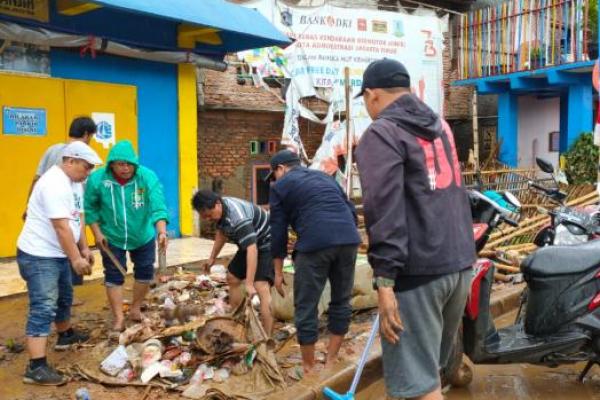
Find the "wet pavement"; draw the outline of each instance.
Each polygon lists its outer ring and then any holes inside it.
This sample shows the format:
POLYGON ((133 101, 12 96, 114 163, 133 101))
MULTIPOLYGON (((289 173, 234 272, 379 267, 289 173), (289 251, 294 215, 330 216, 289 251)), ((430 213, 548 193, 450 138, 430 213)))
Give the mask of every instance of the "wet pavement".
MULTIPOLYGON (((536 399, 545 400, 564 399, 585 400, 600 399, 600 367, 593 368, 585 385, 577 382, 577 377, 584 365, 579 364, 555 369, 524 365, 490 366, 475 366, 474 380, 468 388, 450 390, 445 397, 449 400, 468 399, 479 400, 512 399, 536 399)), ((126 398, 141 399, 145 393, 143 389, 125 387, 113 388, 77 381, 60 388, 47 388, 21 384, 21 380, 27 358, 25 352, 17 355, 8 354, 5 360, 0 361, 0 400, 46 400, 71 399, 76 390, 81 387, 87 387, 91 389, 93 399, 114 400, 126 398)), ((102 285, 97 281, 75 289, 77 297, 85 302, 83 306, 74 308, 74 322, 85 325, 94 324, 99 327, 105 323, 102 319, 109 315, 102 285)), ((8 339, 15 338, 22 341, 27 310, 27 298, 23 295, 0 300, 0 344, 4 344, 8 339)), ((385 399, 385 393, 380 368, 375 368, 371 373, 371 382, 375 382, 366 388, 362 388, 356 398, 363 400, 385 399)), ((65 367, 69 365, 81 354, 86 351, 86 348, 62 353, 49 351, 49 359, 52 364, 65 367)), ((158 389, 154 389, 145 400, 182 398, 177 393, 168 394, 158 389)), ((499 319, 500 325, 509 323, 514 317, 510 315, 499 319)), ((363 345, 358 345, 354 348, 355 358, 359 355, 363 345)), ((369 329, 365 325, 363 337, 369 329)), ((132 285, 129 279, 126 287, 132 285)), ((52 336, 50 343, 54 341, 52 336)))
MULTIPOLYGON (((567 366, 554 369, 542 367, 523 365, 510 365, 506 366, 475 366, 474 380, 468 388, 452 389, 446 394, 446 400, 494 400, 498 399, 527 400, 600 400, 600 368, 594 369, 590 372, 589 378, 583 385, 577 381, 577 377, 584 365, 567 366)), ((357 400, 380 400, 385 399, 384 384, 379 381, 361 391, 356 397, 357 400)))
MULTIPOLYGON (((596 366, 589 373, 585 383, 581 384, 577 379, 585 364, 582 363, 554 368, 535 366, 523 364, 509 365, 475 365, 474 370, 474 380, 467 388, 454 388, 447 392, 445 398, 449 400, 499 400, 503 399, 520 400, 600 400, 600 367, 596 366)), ((358 400, 380 400, 385 399, 385 392, 383 382, 378 381, 360 391, 356 398, 358 400)), ((512 313, 496 320, 499 326, 506 325, 515 319, 512 313)))

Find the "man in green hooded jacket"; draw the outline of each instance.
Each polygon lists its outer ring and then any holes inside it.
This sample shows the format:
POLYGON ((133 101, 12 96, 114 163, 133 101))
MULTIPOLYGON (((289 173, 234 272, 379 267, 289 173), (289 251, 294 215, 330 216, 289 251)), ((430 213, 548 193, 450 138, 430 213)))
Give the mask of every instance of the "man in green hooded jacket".
POLYGON ((124 278, 108 256, 104 249, 109 248, 123 266, 126 266, 126 253, 129 252, 130 258, 134 265, 134 279, 133 301, 129 313, 130 319, 137 322, 142 320, 141 306, 149 287, 154 277, 154 266, 156 249, 155 238, 160 249, 165 249, 167 245, 167 230, 168 214, 161 184, 153 171, 140 165, 131 142, 125 140, 117 143, 110 151, 107 160, 107 166, 96 171, 88 178, 85 194, 85 207, 86 223, 91 226, 97 244, 101 251, 104 269, 106 290, 114 318, 113 330, 118 331, 124 330, 123 296, 122 289, 124 278))

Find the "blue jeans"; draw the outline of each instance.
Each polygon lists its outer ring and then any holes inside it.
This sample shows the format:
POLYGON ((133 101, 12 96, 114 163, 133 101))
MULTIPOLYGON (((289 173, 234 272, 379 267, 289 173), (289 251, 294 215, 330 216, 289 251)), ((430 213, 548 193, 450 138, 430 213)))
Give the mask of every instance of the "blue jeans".
POLYGON ((29 311, 25 335, 33 337, 45 337, 50 335, 52 322, 63 322, 69 320, 73 298, 71 267, 67 258, 54 258, 34 256, 17 249, 17 261, 21 277, 27 282, 29 301, 29 311))
MULTIPOLYGON (((155 240, 153 239, 146 244, 135 249, 129 250, 129 256, 134 265, 134 278, 136 282, 145 283, 151 283, 154 277, 155 247, 155 240)), ((122 286, 124 282, 125 278, 113 263, 105 252, 101 250, 105 277, 105 284, 107 287, 122 286)), ((127 251, 114 246, 109 243, 109 247, 113 254, 119 261, 123 267, 127 269, 126 258, 127 251)))

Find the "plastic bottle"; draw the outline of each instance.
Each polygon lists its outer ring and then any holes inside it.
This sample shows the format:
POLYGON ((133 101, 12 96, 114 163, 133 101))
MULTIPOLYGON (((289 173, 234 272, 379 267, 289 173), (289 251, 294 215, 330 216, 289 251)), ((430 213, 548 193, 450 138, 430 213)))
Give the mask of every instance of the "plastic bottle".
POLYGON ((75 394, 75 399, 78 400, 91 400, 91 397, 87 388, 78 388, 75 394))

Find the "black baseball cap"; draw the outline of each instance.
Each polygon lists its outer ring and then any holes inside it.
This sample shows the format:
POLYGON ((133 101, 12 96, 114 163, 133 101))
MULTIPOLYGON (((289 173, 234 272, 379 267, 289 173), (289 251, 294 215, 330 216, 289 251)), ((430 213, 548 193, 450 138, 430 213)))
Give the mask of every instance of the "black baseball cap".
POLYGON ((267 176, 266 175, 265 181, 270 181, 272 178, 275 171, 279 165, 294 164, 300 163, 300 159, 297 154, 289 150, 281 150, 272 157, 270 161, 271 170, 267 176))
POLYGON ((368 65, 364 72, 361 90, 355 98, 362 96, 364 93, 365 89, 388 88, 403 87, 410 88, 410 77, 408 72, 404 65, 398 61, 385 58, 373 62, 368 65))

